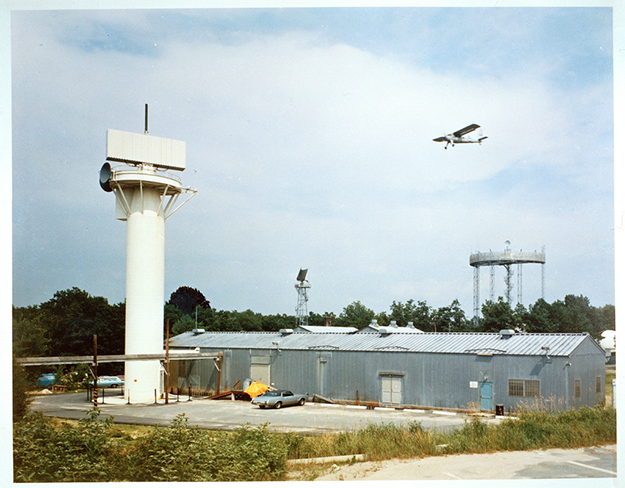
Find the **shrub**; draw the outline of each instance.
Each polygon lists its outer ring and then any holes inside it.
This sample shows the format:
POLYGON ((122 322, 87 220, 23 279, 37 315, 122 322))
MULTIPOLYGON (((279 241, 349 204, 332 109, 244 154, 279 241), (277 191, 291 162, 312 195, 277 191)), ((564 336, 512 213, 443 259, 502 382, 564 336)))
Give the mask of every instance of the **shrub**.
POLYGON ((91 411, 86 419, 81 420, 77 427, 66 424, 55 425, 51 419, 43 417, 40 413, 30 415, 16 425, 14 432, 14 481, 63 482, 88 481, 107 481, 114 477, 115 461, 111 456, 114 451, 114 446, 109 438, 108 431, 111 425, 111 420, 99 421, 99 411, 91 411))
POLYGON ((175 418, 170 428, 158 428, 139 440, 129 457, 129 470, 127 480, 132 481, 266 481, 283 479, 288 446, 282 437, 270 433, 266 425, 254 428, 245 425, 235 430, 233 434, 207 431, 189 426, 187 417, 183 414, 175 418))
POLYGON ((12 389, 13 422, 16 422, 25 417, 29 410, 29 406, 33 399, 28 394, 28 392, 30 385, 23 367, 16 359, 15 355, 13 355, 12 362, 12 389))
POLYGON ((420 456, 432 454, 436 449, 436 434, 425 430, 419 422, 410 422, 407 427, 399 426, 393 423, 371 424, 359 429, 348 430, 334 434, 328 434, 312 437, 307 437, 291 433, 286 436, 289 458, 303 458, 358 454, 362 454, 371 460, 420 456))
POLYGON ((504 420, 500 425, 487 425, 476 418, 462 428, 447 434, 444 443, 448 444, 446 452, 485 452, 556 448, 575 448, 616 442, 616 415, 613 409, 601 407, 591 408, 583 407, 578 410, 571 410, 558 412, 528 411, 520 414, 518 420, 504 420))

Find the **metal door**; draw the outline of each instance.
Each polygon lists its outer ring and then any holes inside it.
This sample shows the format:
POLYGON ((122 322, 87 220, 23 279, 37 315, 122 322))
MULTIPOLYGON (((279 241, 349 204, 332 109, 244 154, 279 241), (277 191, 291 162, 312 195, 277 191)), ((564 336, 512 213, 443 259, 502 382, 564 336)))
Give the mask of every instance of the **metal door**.
POLYGON ((481 400, 480 405, 480 409, 486 411, 492 411, 492 383, 488 382, 482 382, 480 388, 480 396, 481 400))
POLYGON ((385 404, 398 405, 402 404, 402 378, 399 376, 385 375, 381 377, 381 403, 385 404))
POLYGON ((251 366, 250 376, 252 380, 262 383, 266 385, 270 385, 270 364, 264 364, 252 363, 251 366))

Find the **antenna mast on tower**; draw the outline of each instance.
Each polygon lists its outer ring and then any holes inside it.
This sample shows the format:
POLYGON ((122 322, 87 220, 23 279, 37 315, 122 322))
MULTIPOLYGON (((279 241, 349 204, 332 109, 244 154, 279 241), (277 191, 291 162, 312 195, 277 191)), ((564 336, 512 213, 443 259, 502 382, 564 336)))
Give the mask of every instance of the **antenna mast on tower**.
POLYGON ((310 285, 306 278, 308 269, 300 269, 300 270, 296 279, 299 282, 295 285, 298 295, 298 300, 296 308, 296 313, 298 320, 298 326, 308 326, 308 309, 307 311, 308 291, 310 285))

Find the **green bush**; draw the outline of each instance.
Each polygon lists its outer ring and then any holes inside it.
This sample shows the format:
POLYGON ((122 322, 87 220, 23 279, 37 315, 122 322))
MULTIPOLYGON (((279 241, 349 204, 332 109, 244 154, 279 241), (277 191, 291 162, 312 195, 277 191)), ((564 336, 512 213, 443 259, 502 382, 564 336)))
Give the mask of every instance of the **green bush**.
POLYGON ((247 425, 237 428, 233 434, 207 431, 189 426, 187 417, 183 414, 175 418, 171 428, 157 428, 148 435, 140 439, 130 455, 128 464, 132 467, 127 477, 127 481, 266 481, 283 479, 285 470, 288 445, 281 436, 270 434, 266 424, 253 429, 247 425))
POLYGON ((81 420, 77 427, 68 424, 54 425, 52 420, 44 417, 39 413, 27 416, 23 421, 16 424, 14 431, 14 481, 64 482, 87 481, 107 481, 114 477, 115 469, 114 446, 108 434, 112 420, 102 421, 98 419, 99 411, 92 411, 88 418, 81 420))
POLYGON ((22 365, 16 359, 15 355, 13 355, 12 362, 12 395, 13 421, 16 422, 20 420, 26 416, 29 410, 29 406, 33 399, 28 393, 30 388, 30 384, 27 378, 26 373, 22 365))
POLYGON ((157 427, 148 434, 131 443, 112 432, 112 420, 99 420, 99 411, 93 411, 76 426, 66 424, 56 425, 52 420, 39 414, 28 416, 14 427, 14 479, 18 482, 77 482, 100 481, 267 481, 283 479, 286 465, 287 445, 283 437, 269 433, 267 424, 256 428, 242 426, 233 433, 212 432, 190 427, 186 416, 180 415, 173 420, 172 427, 157 427))
POLYGON ((98 411, 92 411, 76 425, 60 424, 39 414, 29 415, 14 425, 14 480, 20 482, 156 481, 269 481, 285 479, 286 459, 340 455, 363 454, 370 460, 427 456, 445 453, 472 453, 535 449, 584 447, 616 442, 616 411, 610 408, 583 408, 562 412, 528 412, 520 414, 518 420, 505 420, 498 425, 489 425, 475 418, 461 428, 450 432, 425 431, 419 422, 412 422, 406 427, 393 424, 372 424, 360 429, 312 437, 293 433, 281 434, 270 433, 267 424, 258 427, 242 426, 231 433, 208 431, 189 426, 188 418, 183 414, 173 419, 171 427, 156 427, 136 440, 119 434, 110 419, 100 420, 98 411))

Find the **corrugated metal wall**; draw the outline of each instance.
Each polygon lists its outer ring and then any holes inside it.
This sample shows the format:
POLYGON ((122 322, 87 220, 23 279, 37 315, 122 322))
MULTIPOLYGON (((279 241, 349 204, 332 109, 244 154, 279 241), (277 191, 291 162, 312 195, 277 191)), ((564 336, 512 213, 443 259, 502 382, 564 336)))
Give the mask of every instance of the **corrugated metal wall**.
MULTIPOLYGON (((491 399, 482 404, 494 411, 496 405, 503 405, 506 411, 525 405, 539 404, 558 410, 596 405, 603 400, 605 392, 605 370, 604 357, 590 341, 584 341, 570 357, 527 356, 456 354, 374 351, 369 352, 353 351, 250 349, 225 349, 221 370, 221 391, 232 389, 239 380, 243 383, 250 376, 252 358, 264 357, 270 369, 270 383, 277 388, 285 388, 312 396, 316 394, 339 401, 383 403, 383 390, 387 389, 385 398, 402 405, 461 409, 474 408, 482 403, 483 383, 490 383, 491 399), (509 396, 508 384, 510 380, 538 380, 540 384, 540 397, 509 396), (575 397, 575 380, 579 380, 578 397, 575 397), (598 381, 601 385, 601 392, 596 392, 598 381), (394 389, 389 395, 388 387, 394 389)), ((207 361, 187 361, 178 371, 179 379, 172 383, 184 388, 190 383, 206 390, 217 391, 217 372, 212 363, 207 361)), ((201 348, 203 352, 218 352, 218 349, 201 348)))

